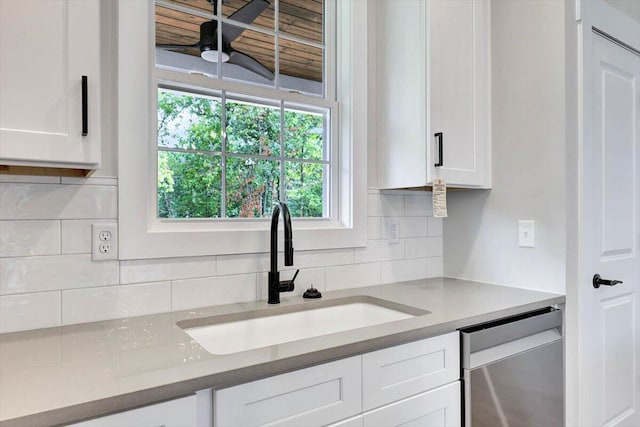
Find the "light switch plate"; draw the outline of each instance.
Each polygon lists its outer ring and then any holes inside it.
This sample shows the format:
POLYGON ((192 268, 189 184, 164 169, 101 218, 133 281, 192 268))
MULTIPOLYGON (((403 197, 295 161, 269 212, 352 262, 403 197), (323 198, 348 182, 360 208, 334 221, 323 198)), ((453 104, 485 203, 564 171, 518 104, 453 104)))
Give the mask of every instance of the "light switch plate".
POLYGON ((535 221, 531 220, 518 220, 518 239, 519 247, 530 248, 535 247, 535 221))

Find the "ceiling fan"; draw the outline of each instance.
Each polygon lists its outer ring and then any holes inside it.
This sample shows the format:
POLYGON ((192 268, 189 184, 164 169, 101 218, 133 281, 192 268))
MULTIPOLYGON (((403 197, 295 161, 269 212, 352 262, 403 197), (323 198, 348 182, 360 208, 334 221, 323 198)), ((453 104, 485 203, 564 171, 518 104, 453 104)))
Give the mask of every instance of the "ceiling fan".
MULTIPOLYGON (((199 48, 202 59, 211 62, 218 62, 219 58, 223 62, 237 65, 270 80, 274 79, 274 73, 254 58, 231 47, 231 42, 238 38, 245 29, 231 24, 222 24, 222 47, 218 50, 218 20, 204 21, 200 26, 200 38, 198 42, 190 45, 168 44, 156 44, 157 48, 169 49, 199 48)), ((270 4, 267 0, 252 0, 227 18, 247 24, 251 24, 270 4)), ((213 14, 217 16, 217 0, 209 0, 213 7, 213 14)))

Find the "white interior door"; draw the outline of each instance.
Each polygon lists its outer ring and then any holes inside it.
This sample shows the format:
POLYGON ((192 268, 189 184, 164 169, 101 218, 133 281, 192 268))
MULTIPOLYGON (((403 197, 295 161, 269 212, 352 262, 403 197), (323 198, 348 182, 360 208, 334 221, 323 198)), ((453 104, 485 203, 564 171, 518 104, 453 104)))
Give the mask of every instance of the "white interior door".
MULTIPOLYGON (((640 44, 640 37, 623 41, 627 46, 602 35, 607 29, 592 30, 595 25, 589 22, 589 28, 584 30, 584 98, 582 171, 581 278, 579 285, 579 339, 578 410, 579 426, 640 426, 639 407, 639 310, 640 262, 639 252, 640 202, 640 54, 631 46, 640 44), (592 287, 592 278, 597 273, 605 279, 623 281, 615 286, 592 287)), ((624 24, 609 20, 603 15, 599 23, 610 28, 624 24)), ((639 25, 625 34, 640 35, 639 25)), ((567 365, 575 362, 567 359, 567 365)))

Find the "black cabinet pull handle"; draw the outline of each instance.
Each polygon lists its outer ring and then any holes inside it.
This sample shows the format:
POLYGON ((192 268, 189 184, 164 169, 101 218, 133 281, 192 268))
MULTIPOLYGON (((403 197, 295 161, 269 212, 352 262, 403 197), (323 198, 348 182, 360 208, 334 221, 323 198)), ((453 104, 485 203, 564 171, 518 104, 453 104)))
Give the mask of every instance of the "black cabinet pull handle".
POLYGON ((83 75, 82 78, 82 136, 88 136, 88 77, 83 75))
POLYGON ((443 166, 443 132, 439 132, 434 134, 434 135, 438 142, 438 162, 434 164, 435 167, 439 167, 443 166))
POLYGON ((593 285, 594 288, 598 288, 602 285, 607 286, 614 286, 618 284, 622 284, 623 282, 624 281, 602 279, 600 275, 596 273, 593 277, 592 281, 593 285))

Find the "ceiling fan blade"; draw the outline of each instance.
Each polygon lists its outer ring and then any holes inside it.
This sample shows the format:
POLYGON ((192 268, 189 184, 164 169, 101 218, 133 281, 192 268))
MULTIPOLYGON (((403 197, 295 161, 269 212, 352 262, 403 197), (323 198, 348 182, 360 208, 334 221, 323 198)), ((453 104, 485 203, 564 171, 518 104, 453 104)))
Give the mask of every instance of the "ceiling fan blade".
MULTIPOLYGON (((252 0, 227 18, 247 24, 251 24, 270 4, 267 0, 252 0)), ((222 24, 222 36, 225 44, 230 43, 238 37, 245 29, 231 24, 222 24)))
POLYGON ((231 51, 229 54, 229 58, 228 63, 234 64, 244 68, 261 76, 269 80, 274 80, 274 73, 254 58, 248 55, 238 51, 231 51))
POLYGON ((195 48, 199 48, 202 44, 200 42, 193 44, 189 45, 169 44, 156 44, 157 49, 158 48, 167 49, 178 49, 195 48))

